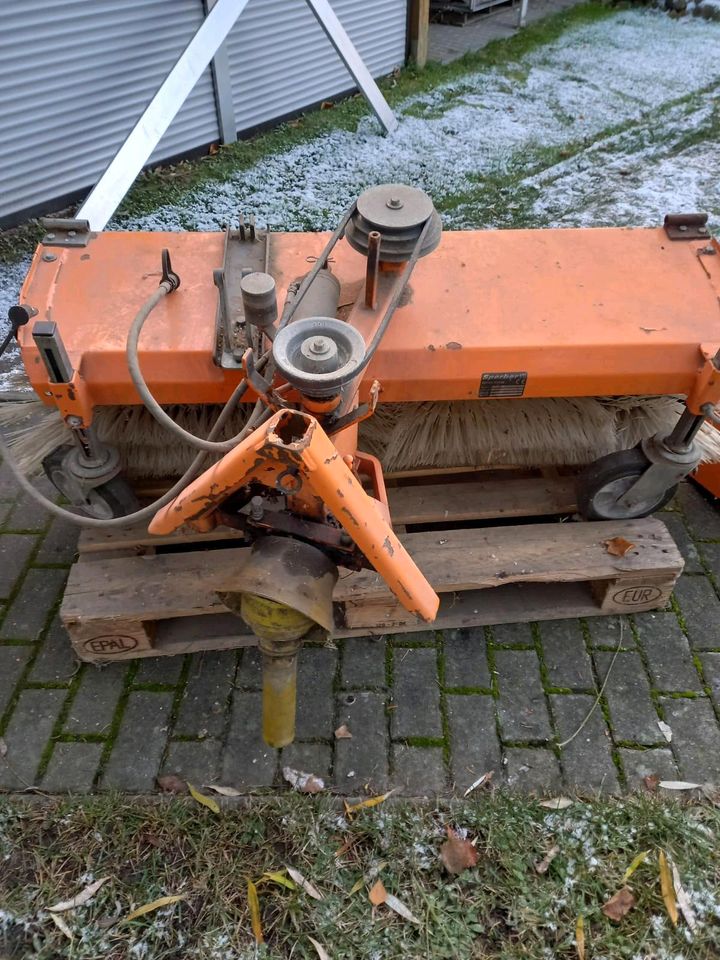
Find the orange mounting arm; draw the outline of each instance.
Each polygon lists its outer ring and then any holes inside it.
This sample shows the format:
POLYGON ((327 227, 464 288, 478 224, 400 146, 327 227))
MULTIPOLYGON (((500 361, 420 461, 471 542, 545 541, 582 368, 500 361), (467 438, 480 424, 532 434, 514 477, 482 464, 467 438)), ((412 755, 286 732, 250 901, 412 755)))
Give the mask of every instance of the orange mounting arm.
POLYGON ((252 479, 287 495, 319 498, 339 522, 405 608, 426 621, 434 621, 439 605, 439 598, 398 539, 373 498, 369 497, 316 419, 307 413, 284 410, 277 413, 193 482, 171 502, 157 513, 149 527, 150 533, 167 534, 188 522, 205 530, 214 526, 213 514, 227 497, 252 479))

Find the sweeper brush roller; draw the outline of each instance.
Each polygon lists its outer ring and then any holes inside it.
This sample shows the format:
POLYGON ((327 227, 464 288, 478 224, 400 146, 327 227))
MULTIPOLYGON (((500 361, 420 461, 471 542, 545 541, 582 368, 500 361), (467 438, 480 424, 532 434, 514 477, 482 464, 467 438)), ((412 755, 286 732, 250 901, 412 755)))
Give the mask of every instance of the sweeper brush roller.
POLYGON ((428 622, 435 618, 439 598, 391 528, 383 471, 499 465, 576 465, 579 512, 587 519, 642 517, 661 507, 699 462, 720 460, 714 408, 720 397, 720 248, 701 215, 674 215, 654 229, 444 232, 430 198, 409 186, 390 184, 370 189, 348 208, 331 234, 268 232, 245 220, 221 233, 93 233, 80 221, 63 222, 44 238, 33 260, 13 325, 36 402, 15 405, 0 412, 23 470, 42 468, 89 524, 151 518, 150 530, 165 535, 183 525, 202 531, 234 526, 253 547, 250 559, 217 594, 256 631, 266 667, 265 731, 268 741, 278 746, 293 739, 295 663, 303 638, 333 634, 332 588, 340 570, 374 569, 407 611, 428 622), (139 484, 149 479, 172 488, 156 504, 139 508, 134 499, 139 484))

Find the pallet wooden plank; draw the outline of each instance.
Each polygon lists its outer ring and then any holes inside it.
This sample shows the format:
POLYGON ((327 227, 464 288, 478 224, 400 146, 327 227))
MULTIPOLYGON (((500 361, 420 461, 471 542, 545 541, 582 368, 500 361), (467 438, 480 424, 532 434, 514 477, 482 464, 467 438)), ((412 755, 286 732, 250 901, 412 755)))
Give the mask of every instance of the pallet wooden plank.
MULTIPOLYGON (((485 588, 518 581, 528 582, 609 580, 634 571, 674 577, 682 567, 681 557, 664 524, 653 518, 631 521, 566 524, 536 524, 494 528, 402 534, 401 540, 438 593, 485 588), (619 536, 629 540, 637 547, 624 557, 609 556, 602 541, 619 536)), ((76 565, 71 569, 62 610, 64 620, 80 622, 95 618, 126 617, 153 620, 215 612, 223 609, 213 590, 226 581, 243 561, 247 547, 221 549, 108 560, 76 565)), ((387 587, 374 571, 360 571, 340 578, 334 599, 355 604, 367 599, 388 597, 387 587)))

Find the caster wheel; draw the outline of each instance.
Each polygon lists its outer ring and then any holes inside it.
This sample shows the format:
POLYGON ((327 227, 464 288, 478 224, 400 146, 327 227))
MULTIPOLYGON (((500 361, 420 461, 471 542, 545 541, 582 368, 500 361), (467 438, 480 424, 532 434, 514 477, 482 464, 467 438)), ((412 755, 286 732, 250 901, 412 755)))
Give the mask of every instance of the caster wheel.
POLYGON ((66 444, 58 448, 43 459, 43 468, 46 476, 59 492, 77 506, 81 508, 85 514, 96 519, 106 520, 123 517, 139 509, 139 504, 130 486, 121 476, 116 476, 108 481, 89 490, 84 502, 78 500, 78 486, 69 479, 64 468, 65 456, 75 448, 66 444))
POLYGON ((612 453, 598 459, 588 466, 578 477, 576 486, 578 511, 585 520, 633 519, 647 516, 660 509, 671 500, 677 490, 677 484, 630 509, 618 502, 650 464, 642 449, 638 448, 612 453))

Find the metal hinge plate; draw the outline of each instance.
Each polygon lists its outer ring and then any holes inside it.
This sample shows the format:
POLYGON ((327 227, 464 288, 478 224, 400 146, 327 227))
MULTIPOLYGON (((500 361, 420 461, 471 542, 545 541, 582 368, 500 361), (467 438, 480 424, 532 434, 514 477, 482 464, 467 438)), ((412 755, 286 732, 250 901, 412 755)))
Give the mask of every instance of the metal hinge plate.
POLYGON ((42 218, 41 222, 46 232, 41 241, 43 246, 66 247, 85 247, 93 235, 90 231, 88 221, 68 218, 42 218))
POLYGON ((679 213, 677 214, 667 214, 664 219, 664 228, 669 240, 703 240, 708 238, 710 234, 707 225, 708 213, 679 213))

